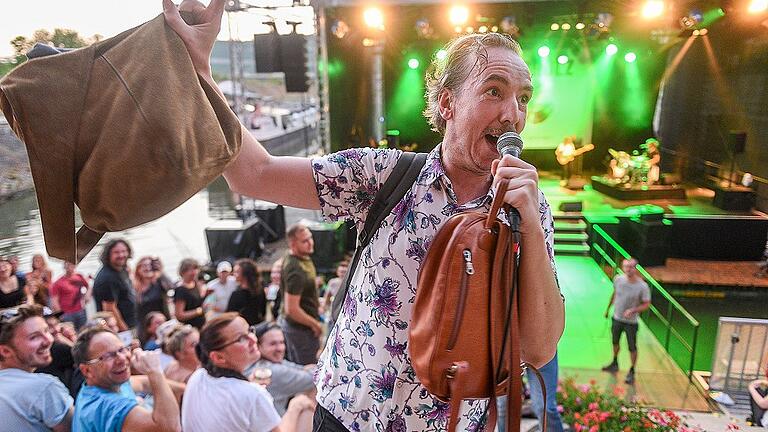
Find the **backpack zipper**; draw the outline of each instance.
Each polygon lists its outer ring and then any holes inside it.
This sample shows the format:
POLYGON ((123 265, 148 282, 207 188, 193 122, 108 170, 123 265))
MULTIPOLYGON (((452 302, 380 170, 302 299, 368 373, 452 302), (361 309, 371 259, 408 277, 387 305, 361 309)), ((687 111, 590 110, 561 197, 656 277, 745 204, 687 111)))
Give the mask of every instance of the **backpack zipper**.
POLYGON ((453 349, 456 343, 460 326, 463 316, 468 288, 468 280, 469 276, 474 274, 474 269, 472 261, 472 255, 469 249, 463 250, 464 270, 462 274, 459 296, 457 309, 451 333, 448 341, 447 348, 449 350, 453 349))

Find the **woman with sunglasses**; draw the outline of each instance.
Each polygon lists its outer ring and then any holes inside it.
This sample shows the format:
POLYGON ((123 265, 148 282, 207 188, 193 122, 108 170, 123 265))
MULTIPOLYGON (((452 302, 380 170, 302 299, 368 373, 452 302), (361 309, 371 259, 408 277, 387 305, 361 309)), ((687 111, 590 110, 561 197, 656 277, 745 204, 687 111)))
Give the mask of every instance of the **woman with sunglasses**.
POLYGON ((285 432, 311 430, 314 402, 305 396, 298 396, 291 401, 282 420, 274 408, 272 398, 263 387, 248 380, 242 373, 260 358, 256 337, 244 319, 235 313, 225 313, 207 322, 200 332, 200 339, 196 349, 202 368, 194 372, 187 383, 182 410, 182 427, 185 432, 199 432, 217 430, 224 430, 232 432, 244 431, 280 431, 285 432))

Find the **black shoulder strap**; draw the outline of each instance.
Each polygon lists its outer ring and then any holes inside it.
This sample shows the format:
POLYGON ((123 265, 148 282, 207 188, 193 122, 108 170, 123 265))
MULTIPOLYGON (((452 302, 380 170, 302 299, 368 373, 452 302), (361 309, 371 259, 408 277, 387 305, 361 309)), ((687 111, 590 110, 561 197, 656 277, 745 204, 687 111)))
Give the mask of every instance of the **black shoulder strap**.
POLYGON ((341 306, 346 296, 351 276, 353 275, 361 257, 363 249, 370 241, 372 235, 379 227, 383 221, 411 187, 414 183, 426 161, 427 153, 404 152, 399 159, 388 178, 376 195, 367 216, 364 226, 357 239, 357 247, 352 260, 336 294, 333 301, 331 311, 333 322, 337 321, 341 306))

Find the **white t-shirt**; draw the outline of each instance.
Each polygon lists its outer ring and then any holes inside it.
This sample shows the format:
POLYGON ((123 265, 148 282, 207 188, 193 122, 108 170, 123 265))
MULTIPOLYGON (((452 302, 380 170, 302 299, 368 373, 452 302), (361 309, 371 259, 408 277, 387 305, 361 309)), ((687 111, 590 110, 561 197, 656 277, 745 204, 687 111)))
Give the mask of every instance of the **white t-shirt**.
POLYGON ((234 378, 219 378, 211 377, 204 368, 199 368, 191 375, 187 383, 182 406, 182 427, 185 432, 203 432, 214 431, 243 432, 267 432, 278 426, 281 420, 273 405, 273 399, 263 387, 254 383, 234 378))
POLYGON ((239 287, 233 275, 228 277, 225 283, 221 283, 220 279, 217 278, 208 283, 207 287, 213 291, 213 294, 208 298, 212 299, 214 307, 216 308, 215 314, 219 314, 226 311, 231 294, 239 287))

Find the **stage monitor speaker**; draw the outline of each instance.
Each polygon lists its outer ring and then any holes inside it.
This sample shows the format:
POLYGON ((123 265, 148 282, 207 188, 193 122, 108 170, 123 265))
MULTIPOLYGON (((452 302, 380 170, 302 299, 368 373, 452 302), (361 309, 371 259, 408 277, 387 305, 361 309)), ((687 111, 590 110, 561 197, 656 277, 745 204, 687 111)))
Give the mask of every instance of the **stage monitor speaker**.
POLYGON ((583 208, 583 201, 573 201, 569 202, 565 201, 560 203, 559 207, 558 207, 560 211, 567 212, 582 212, 583 208))
POLYGON ((266 201, 256 200, 244 201, 241 216, 246 222, 252 222, 253 215, 259 218, 255 222, 264 224, 260 226, 263 242, 270 243, 276 241, 285 237, 286 226, 283 206, 266 201))
POLYGON ((287 92, 296 92, 303 93, 308 91, 309 87, 309 82, 307 58, 307 40, 305 36, 291 32, 291 34, 280 36, 280 53, 283 71, 285 74, 285 84, 287 92))
POLYGON ((730 131, 728 137, 728 145, 729 151, 733 154, 740 154, 745 151, 746 141, 747 136, 746 132, 740 131, 730 131))
POLYGON ((211 261, 216 262, 223 260, 234 260, 240 258, 258 259, 261 255, 263 248, 261 236, 261 230, 256 222, 244 224, 239 220, 221 220, 205 229, 205 233, 211 261))

